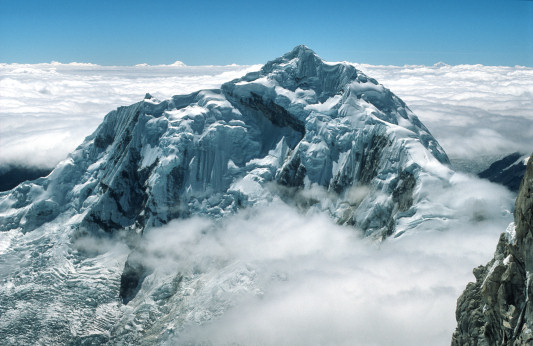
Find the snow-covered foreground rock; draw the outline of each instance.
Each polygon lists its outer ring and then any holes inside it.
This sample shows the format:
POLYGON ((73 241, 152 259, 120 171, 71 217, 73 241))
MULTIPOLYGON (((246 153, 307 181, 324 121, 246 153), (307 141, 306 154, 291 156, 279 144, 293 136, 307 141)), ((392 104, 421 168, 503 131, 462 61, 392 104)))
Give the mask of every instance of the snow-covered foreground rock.
MULTIPOLYGON (((335 294, 335 289, 318 283, 325 277, 342 277, 343 264, 358 262, 362 236, 378 240, 419 236, 424 231, 462 229, 461 224, 497 225, 509 220, 510 196, 504 189, 454 173, 447 167, 448 157, 426 128, 398 97, 350 64, 331 64, 323 61, 308 48, 300 46, 257 71, 223 85, 220 89, 204 90, 160 101, 147 94, 142 102, 110 112, 98 129, 47 177, 23 184, 8 192, 0 194, 0 258, 2 265, 0 300, 0 333, 10 343, 117 342, 140 343, 196 341, 202 333, 193 326, 211 328, 213 321, 232 319, 235 324, 244 323, 235 314, 253 301, 265 296, 265 305, 256 311, 242 311, 242 317, 257 311, 283 309, 283 300, 271 298, 273 294, 293 300, 295 293, 316 285, 312 301, 335 294), (308 232, 300 225, 307 219, 314 221, 308 232), (330 263, 317 273, 313 269, 319 262, 330 263)), ((362 307, 348 296, 347 304, 341 299, 333 310, 343 306, 362 307)), ((341 343, 353 337, 340 321, 341 343)), ((227 342, 260 342, 238 334, 227 342)), ((345 269, 349 278, 366 277, 349 266, 345 269)), ((357 280, 335 288, 358 291, 357 280)), ((282 339, 264 336, 264 342, 273 344, 282 339)), ((357 299, 366 299, 372 290, 363 290, 357 299)), ((306 317, 313 309, 305 311, 305 294, 300 303, 306 317)), ((347 315, 349 321, 359 321, 358 314, 347 315)), ((212 342, 224 337, 214 332, 212 342)), ((303 328, 304 320, 294 323, 303 328)))

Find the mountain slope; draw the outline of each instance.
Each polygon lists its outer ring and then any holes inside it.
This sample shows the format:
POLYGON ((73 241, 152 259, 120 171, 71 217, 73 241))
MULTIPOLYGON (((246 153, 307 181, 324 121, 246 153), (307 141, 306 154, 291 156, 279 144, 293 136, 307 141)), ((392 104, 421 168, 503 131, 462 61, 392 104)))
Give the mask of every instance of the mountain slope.
MULTIPOLYGON (((188 219, 194 222, 200 216, 222 221, 239 210, 255 210, 281 204, 294 206, 304 213, 320 212, 370 238, 379 240, 417 230, 428 223, 437 230, 456 216, 450 206, 440 202, 438 190, 450 185, 453 172, 447 168, 448 158, 437 142, 404 103, 388 90, 347 63, 326 63, 305 46, 298 46, 292 51, 266 64, 261 70, 224 84, 221 89, 200 91, 158 102, 148 94, 142 102, 110 112, 95 132, 49 175, 0 194, 1 268, 0 273, 0 334, 10 343, 101 343, 109 340, 119 343, 149 343, 164 339, 185 323, 206 323, 231 307, 234 302, 227 297, 233 292, 259 295, 261 291, 254 268, 242 263, 225 264, 225 258, 214 257, 208 270, 196 264, 189 267, 167 268, 158 257, 187 255, 194 259, 187 246, 190 234, 182 227, 166 237, 179 239, 181 247, 150 251, 146 239, 174 219, 188 219)), ((213 224, 206 221, 205 232, 215 232, 213 224)))
POLYGON ((533 154, 529 159, 525 175, 521 183, 515 206, 514 221, 501 236, 493 259, 486 265, 473 269, 477 281, 468 285, 457 303, 456 317, 458 324, 452 340, 452 345, 529 345, 533 343, 533 309, 531 305, 532 294, 531 275, 533 268, 533 257, 531 251, 533 244, 533 154))
POLYGON ((490 167, 478 174, 480 178, 488 179, 489 181, 501 184, 512 190, 510 191, 518 192, 520 185, 526 169, 527 161, 528 157, 516 152, 492 163, 490 167))

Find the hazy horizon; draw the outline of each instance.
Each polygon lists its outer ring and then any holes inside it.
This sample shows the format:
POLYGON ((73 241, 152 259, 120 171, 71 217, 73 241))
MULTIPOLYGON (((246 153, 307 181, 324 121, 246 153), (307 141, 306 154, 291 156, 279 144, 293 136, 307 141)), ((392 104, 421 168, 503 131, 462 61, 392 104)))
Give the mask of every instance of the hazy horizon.
POLYGON ((37 1, 33 0, 22 1, 0 0, 0 62, 37 63, 51 61, 74 61, 95 63, 101 65, 170 64, 177 60, 189 65, 245 65, 262 63, 300 44, 305 44, 329 61, 352 61, 382 65, 431 65, 440 61, 450 64, 473 64, 515 66, 533 66, 533 2, 512 0, 431 2, 416 0, 400 2, 389 0, 372 1, 331 2, 326 5, 307 1, 284 2, 276 0, 263 7, 241 0, 219 3, 209 1, 177 2, 158 0, 147 3, 143 1, 93 1, 89 2, 58 0, 37 1))

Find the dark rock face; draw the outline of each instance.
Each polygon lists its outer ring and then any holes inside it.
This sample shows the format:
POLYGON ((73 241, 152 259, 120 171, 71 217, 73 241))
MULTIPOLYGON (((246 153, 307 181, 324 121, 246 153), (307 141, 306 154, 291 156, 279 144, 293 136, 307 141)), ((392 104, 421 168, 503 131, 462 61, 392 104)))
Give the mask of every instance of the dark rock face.
POLYGON ((147 268, 142 262, 142 255, 138 252, 134 251, 129 255, 125 265, 124 270, 121 276, 120 291, 119 295, 125 305, 126 304, 135 297, 138 292, 145 277, 151 273, 151 270, 147 268))
POLYGON ((512 191, 518 192, 520 185, 520 183, 526 171, 526 165, 520 160, 522 156, 520 153, 516 152, 507 156, 502 159, 495 162, 488 168, 477 175, 481 178, 487 179, 492 182, 502 184, 512 191))
POLYGON ((533 289, 531 279, 533 268, 533 154, 529 159, 525 175, 521 183, 515 206, 514 222, 500 238, 494 257, 487 265, 474 269, 476 283, 469 283, 466 289, 458 300, 456 314, 458 325, 452 340, 452 345, 533 345, 533 308, 531 302, 533 298, 533 289))
POLYGON ((282 128, 288 126, 292 128, 296 131, 302 134, 301 138, 305 132, 305 124, 293 116, 284 108, 276 104, 272 101, 265 102, 261 96, 251 91, 251 99, 243 100, 241 102, 255 110, 265 117, 275 125, 282 128))
POLYGON ((383 152, 388 142, 386 137, 379 135, 373 137, 369 147, 366 151, 362 158, 361 168, 360 175, 360 184, 369 184, 372 180, 377 174, 380 159, 383 152))
POLYGON ((279 183, 285 186, 294 187, 302 187, 304 184, 305 173, 306 171, 305 166, 302 165, 299 156, 296 156, 284 167, 280 174, 279 183))
POLYGON ((398 204, 398 211, 403 212, 409 210, 413 203, 413 192, 416 185, 416 180, 413 174, 406 171, 402 171, 399 176, 399 181, 396 187, 393 191, 393 201, 398 204))

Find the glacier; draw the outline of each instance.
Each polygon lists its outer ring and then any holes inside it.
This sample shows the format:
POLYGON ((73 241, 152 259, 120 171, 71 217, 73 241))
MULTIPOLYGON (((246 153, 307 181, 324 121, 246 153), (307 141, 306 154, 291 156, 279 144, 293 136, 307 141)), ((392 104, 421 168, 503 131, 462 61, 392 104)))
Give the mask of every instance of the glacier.
POLYGON ((307 47, 299 46, 280 58, 270 61, 259 70, 224 84, 220 89, 202 90, 160 101, 148 94, 138 103, 109 112, 100 127, 46 177, 24 183, 0 195, 0 260, 2 264, 0 298, 0 333, 8 343, 62 343, 95 344, 107 342, 148 344, 170 341, 187 323, 202 324, 222 315, 236 303, 229 296, 235 292, 258 296, 262 295, 260 267, 236 261, 224 266, 225 256, 214 254, 209 269, 195 267, 193 253, 184 268, 169 268, 160 261, 174 251, 178 257, 187 252, 188 241, 214 231, 239 212, 253 213, 272 205, 294 207, 303 215, 327 214, 337 225, 350 228, 356 234, 378 241, 415 233, 421 228, 444 228, 449 220, 456 218, 456 211, 438 198, 439 190, 454 184, 455 173, 448 167, 448 158, 436 140, 402 100, 372 78, 365 75, 349 63, 326 63, 307 47), (161 232, 182 246, 151 248, 150 237, 161 232), (187 234, 187 223, 168 228, 178 218, 201 223, 187 234))

